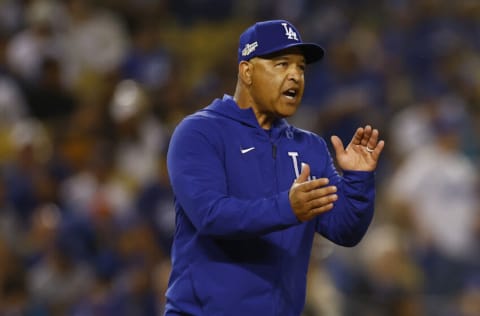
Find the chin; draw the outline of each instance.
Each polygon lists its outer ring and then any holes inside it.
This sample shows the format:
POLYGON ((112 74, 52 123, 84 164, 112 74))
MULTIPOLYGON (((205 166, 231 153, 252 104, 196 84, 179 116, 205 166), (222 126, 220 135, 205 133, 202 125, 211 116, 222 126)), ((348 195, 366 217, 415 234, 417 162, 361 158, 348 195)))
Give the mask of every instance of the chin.
POLYGON ((288 117, 293 116, 296 112, 298 108, 298 105, 296 104, 294 105, 287 105, 283 108, 281 109, 280 113, 279 113, 281 117, 288 117))
POLYGON ((290 112, 283 112, 278 115, 278 117, 283 118, 287 118, 293 116, 296 112, 297 111, 292 111, 290 112))

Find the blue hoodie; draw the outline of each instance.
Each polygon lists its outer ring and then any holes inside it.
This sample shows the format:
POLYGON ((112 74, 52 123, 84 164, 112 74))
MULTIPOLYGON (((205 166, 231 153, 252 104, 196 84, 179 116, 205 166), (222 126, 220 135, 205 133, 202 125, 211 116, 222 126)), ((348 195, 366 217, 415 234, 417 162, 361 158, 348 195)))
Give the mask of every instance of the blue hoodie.
POLYGON ((315 231, 338 245, 353 246, 360 241, 372 220, 375 194, 373 172, 345 171, 341 177, 337 172, 324 140, 316 134, 290 126, 284 119, 278 119, 269 131, 260 127, 252 109, 240 109, 231 96, 226 95, 205 108, 185 118, 177 127, 172 136, 167 157, 168 170, 175 197, 176 229, 172 251, 172 269, 167 292, 166 315, 287 316, 300 316, 305 303, 306 275, 315 231), (294 214, 289 201, 289 189, 299 174, 302 162, 310 164, 312 178, 329 177, 330 183, 337 186, 339 198, 333 209, 307 222, 299 222, 294 214))

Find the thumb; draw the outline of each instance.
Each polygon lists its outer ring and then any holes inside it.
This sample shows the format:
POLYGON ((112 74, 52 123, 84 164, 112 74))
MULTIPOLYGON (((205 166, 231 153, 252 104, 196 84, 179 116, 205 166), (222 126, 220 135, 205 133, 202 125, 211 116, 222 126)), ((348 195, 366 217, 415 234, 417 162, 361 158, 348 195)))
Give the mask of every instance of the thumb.
POLYGON ((344 150, 344 146, 342 141, 338 136, 334 135, 332 136, 331 137, 331 142, 335 151, 336 156, 339 156, 344 150))
POLYGON ((298 183, 306 182, 308 179, 310 175, 310 168, 308 164, 304 163, 302 163, 301 166, 301 172, 299 176, 296 181, 298 183))

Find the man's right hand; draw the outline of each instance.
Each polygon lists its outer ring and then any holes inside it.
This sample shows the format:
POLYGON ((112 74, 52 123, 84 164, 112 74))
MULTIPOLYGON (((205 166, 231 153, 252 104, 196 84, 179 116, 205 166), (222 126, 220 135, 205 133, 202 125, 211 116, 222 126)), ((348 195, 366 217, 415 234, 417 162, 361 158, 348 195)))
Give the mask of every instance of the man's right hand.
POLYGON ((318 215, 333 209, 333 203, 338 199, 336 186, 328 185, 328 178, 323 178, 311 180, 308 180, 310 173, 310 168, 308 164, 302 163, 302 168, 301 173, 290 188, 289 197, 291 206, 298 220, 302 222, 310 220, 318 215))

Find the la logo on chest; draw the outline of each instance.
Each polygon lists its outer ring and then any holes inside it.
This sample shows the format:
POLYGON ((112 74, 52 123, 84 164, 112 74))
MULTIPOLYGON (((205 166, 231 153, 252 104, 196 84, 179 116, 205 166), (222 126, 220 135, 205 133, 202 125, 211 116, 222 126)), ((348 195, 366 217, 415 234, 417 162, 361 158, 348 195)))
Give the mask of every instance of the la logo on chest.
MULTIPOLYGON (((299 168, 299 162, 297 156, 298 158, 299 154, 298 152, 288 152, 288 154, 292 160, 292 162, 296 178, 296 179, 298 178, 300 174, 301 166, 299 168)), ((317 178, 314 176, 309 176, 308 179, 309 181, 317 178)))

